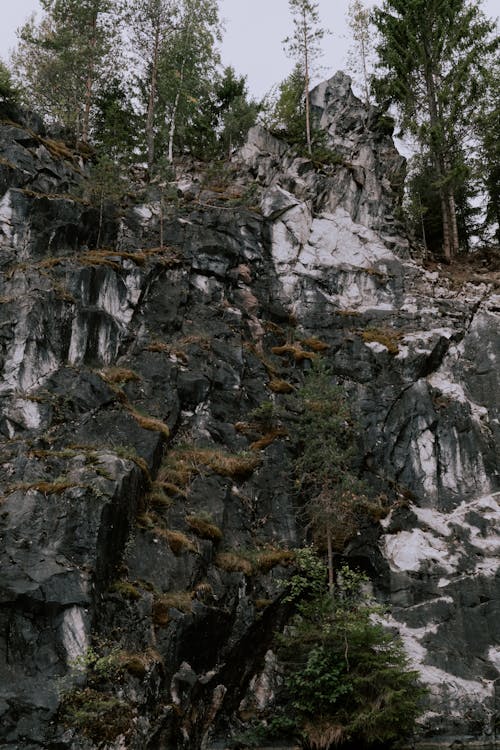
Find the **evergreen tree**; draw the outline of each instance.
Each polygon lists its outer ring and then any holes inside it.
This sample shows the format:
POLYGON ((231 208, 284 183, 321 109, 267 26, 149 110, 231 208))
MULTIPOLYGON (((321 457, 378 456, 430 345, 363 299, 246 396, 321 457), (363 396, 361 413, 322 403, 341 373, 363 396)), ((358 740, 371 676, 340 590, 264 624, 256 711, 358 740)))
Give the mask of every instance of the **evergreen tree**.
POLYGON ((485 198, 485 213, 484 228, 486 235, 493 230, 493 236, 500 245, 500 109, 500 67, 498 63, 491 67, 488 91, 481 101, 476 124, 477 128, 479 145, 478 151, 477 168, 479 178, 485 198))
POLYGON ((433 182, 439 191, 444 257, 449 262, 459 251, 459 241, 456 204, 457 187, 463 165, 462 157, 471 129, 470 125, 478 101, 487 88, 487 69, 499 44, 498 38, 491 36, 495 25, 484 17, 476 0, 384 0, 382 6, 374 9, 373 20, 380 34, 380 42, 377 47, 381 75, 374 83, 378 101, 397 104, 401 115, 402 130, 413 133, 423 150, 431 155, 434 177, 433 182))
POLYGON ((88 141, 91 132, 93 108, 97 88, 109 71, 111 63, 111 49, 116 65, 117 0, 40 0, 44 13, 41 21, 37 23, 34 16, 20 29, 18 46, 13 56, 13 63, 17 78, 22 81, 28 104, 51 120, 62 123, 75 140, 88 141))
POLYGON ((11 73, 7 65, 0 60, 0 113, 4 114, 4 116, 10 116, 13 109, 15 109, 19 99, 19 92, 13 82, 11 73))
POLYGON ((388 632, 372 618, 382 611, 365 592, 366 577, 344 566, 338 572, 332 595, 325 591, 325 571, 309 549, 298 553, 298 573, 290 580, 287 600, 296 603, 297 614, 279 639, 279 657, 284 669, 285 695, 287 709, 285 717, 276 710, 272 723, 299 737, 303 746, 320 750, 328 750, 332 747, 387 747, 409 736, 421 711, 421 701, 425 692, 419 682, 418 673, 411 669, 399 638, 388 632))
POLYGON ((306 125, 306 100, 304 96, 305 80, 302 65, 298 62, 290 74, 279 86, 277 99, 272 106, 270 118, 270 128, 294 143, 299 143, 303 142, 306 125))
POLYGON ((245 76, 237 76, 232 67, 226 67, 223 72, 223 76, 215 85, 215 110, 218 121, 218 139, 223 154, 230 155, 233 148, 242 144, 248 131, 255 123, 262 104, 248 98, 248 92, 245 76))
POLYGON ((358 477, 354 469, 356 450, 354 426, 345 395, 341 387, 334 385, 329 371, 321 365, 312 370, 299 393, 301 412, 296 431, 298 454, 295 464, 296 484, 304 502, 305 512, 316 541, 326 542, 328 557, 329 587, 333 588, 334 578, 333 556, 335 551, 342 551, 346 543, 358 530, 362 511, 366 501, 366 485, 358 477))
POLYGON ((319 25, 318 3, 310 0, 289 0, 289 6, 293 19, 294 29, 293 34, 283 40, 287 52, 296 62, 300 69, 303 76, 304 85, 303 94, 305 106, 305 133, 308 152, 312 155, 311 122, 309 93, 311 78, 315 62, 321 54, 320 43, 326 32, 319 25))

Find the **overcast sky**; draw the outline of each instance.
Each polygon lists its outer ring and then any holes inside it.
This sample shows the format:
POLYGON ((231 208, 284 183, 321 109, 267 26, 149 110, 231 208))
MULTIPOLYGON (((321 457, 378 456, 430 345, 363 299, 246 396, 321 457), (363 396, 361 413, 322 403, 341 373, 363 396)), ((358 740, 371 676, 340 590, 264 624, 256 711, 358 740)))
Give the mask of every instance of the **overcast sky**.
MULTIPOLYGON (((282 39, 292 30, 287 0, 219 0, 220 14, 225 21, 225 34, 221 52, 223 65, 232 65, 238 73, 247 75, 250 92, 257 97, 262 96, 290 72, 292 63, 283 52, 282 39)), ((337 70, 345 67, 349 43, 346 16, 349 0, 319 0, 319 9, 322 25, 332 32, 324 41, 323 69, 321 78, 326 78, 337 70)), ((6 61, 12 48, 16 43, 16 29, 35 11, 40 9, 38 0, 0 0, 0 56, 6 61)), ((483 0, 482 7, 487 16, 496 18, 499 11, 498 0, 483 0)), ((375 4, 373 0, 366 4, 375 4)))

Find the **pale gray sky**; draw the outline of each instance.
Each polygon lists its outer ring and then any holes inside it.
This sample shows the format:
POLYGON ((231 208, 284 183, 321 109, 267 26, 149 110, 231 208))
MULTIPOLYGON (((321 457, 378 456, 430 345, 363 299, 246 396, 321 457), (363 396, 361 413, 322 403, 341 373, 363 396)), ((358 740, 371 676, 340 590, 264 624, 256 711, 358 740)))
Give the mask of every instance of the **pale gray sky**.
MULTIPOLYGON (((292 63, 283 52, 282 39, 291 31, 291 23, 287 0, 219 0, 221 17, 226 21, 226 30, 222 47, 222 60, 224 65, 232 65, 238 73, 247 75, 249 88, 253 95, 259 97, 269 91, 272 86, 280 82, 291 71, 292 63)), ((319 9, 322 25, 330 29, 332 34, 324 39, 323 45, 325 54, 322 59, 323 71, 321 78, 326 78, 340 68, 345 68, 349 45, 346 17, 349 0, 319 0, 319 9)), ((16 29, 28 18, 31 13, 40 9, 39 0, 0 0, 0 57, 5 60, 16 43, 16 29)), ((498 17, 498 0, 483 0, 482 7, 488 17, 498 17)), ((370 0, 367 4, 374 4, 374 0, 370 0)))

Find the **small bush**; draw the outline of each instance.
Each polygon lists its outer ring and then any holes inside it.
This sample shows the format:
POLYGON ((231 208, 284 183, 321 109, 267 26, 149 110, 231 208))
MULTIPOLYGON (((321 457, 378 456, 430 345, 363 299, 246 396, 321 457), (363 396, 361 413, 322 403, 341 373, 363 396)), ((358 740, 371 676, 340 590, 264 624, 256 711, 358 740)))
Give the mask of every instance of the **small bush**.
POLYGON ((133 725, 133 712, 131 706, 109 693, 102 693, 90 688, 86 688, 68 694, 64 699, 61 706, 60 719, 65 726, 76 729, 95 743, 110 742, 116 739, 119 735, 126 734, 130 731, 133 725))

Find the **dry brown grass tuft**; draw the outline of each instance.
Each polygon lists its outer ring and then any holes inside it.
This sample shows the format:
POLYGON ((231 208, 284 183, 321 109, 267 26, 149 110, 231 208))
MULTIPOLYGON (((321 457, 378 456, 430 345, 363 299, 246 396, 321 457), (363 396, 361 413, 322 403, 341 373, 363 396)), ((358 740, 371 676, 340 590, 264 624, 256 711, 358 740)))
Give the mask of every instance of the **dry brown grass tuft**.
POLYGON ((286 381, 281 379, 272 379, 268 385, 269 389, 275 393, 282 394, 286 394, 294 392, 295 389, 293 385, 286 381))
POLYGON ((222 540, 223 535, 220 528, 202 515, 191 514, 186 517, 186 522, 193 532, 203 539, 209 540, 216 543, 222 540))
POLYGON ((395 355, 399 353, 399 342, 404 334, 400 331, 388 328, 368 328, 361 332, 361 336, 365 342, 377 342, 385 346, 388 350, 390 354, 395 355))
POLYGON ((165 539, 168 543, 173 553, 178 556, 184 552, 195 553, 197 550, 196 546, 192 540, 186 535, 183 532, 169 529, 163 529, 156 527, 154 531, 156 535, 165 539))
POLYGON ((100 376, 107 382, 112 384, 132 382, 140 381, 141 377, 134 371, 130 369, 119 367, 110 367, 99 371, 100 376))
POLYGON ((154 666, 164 663, 161 655, 154 649, 147 649, 146 651, 134 653, 126 652, 121 652, 119 656, 119 662, 120 666, 131 674, 139 679, 143 679, 154 666))
POLYGON ((140 591, 138 589, 135 585, 128 581, 117 581, 112 585, 111 590, 119 594, 125 598, 131 601, 138 601, 141 597, 140 591))
POLYGON ((286 566, 293 564, 295 562, 296 556, 295 551, 288 549, 269 549, 257 553, 255 564, 259 571, 264 573, 268 572, 273 568, 279 565, 286 566))
POLYGON ((183 446, 169 452, 164 461, 158 475, 158 480, 163 483, 169 483, 182 490, 186 490, 193 478, 203 472, 203 467, 210 469, 215 473, 237 479, 249 476, 261 464, 261 458, 254 453, 244 452, 237 454, 230 454, 218 449, 200 448, 193 446, 183 446))
POLYGON ((129 406, 128 411, 139 425, 144 429, 161 433, 167 440, 170 436, 170 431, 168 426, 162 421, 153 417, 143 415, 136 411, 133 407, 129 406))
POLYGON ((329 748, 339 746, 346 741, 345 727, 339 724, 329 723, 326 719, 313 724, 309 722, 304 725, 303 732, 307 739, 309 747, 313 750, 329 750, 329 748))
POLYGON ((191 592, 169 592, 156 598, 153 604, 153 622, 156 627, 164 627, 168 625, 170 620, 169 610, 173 608, 187 614, 192 611, 192 598, 193 596, 191 592))
POLYGON ((227 572, 241 572, 248 576, 252 575, 253 571, 253 566, 251 561, 247 557, 235 552, 220 552, 215 559, 215 565, 219 568, 227 572))
POLYGON ((264 435, 259 439, 253 442, 250 446, 250 450, 255 451, 259 451, 264 449, 270 445, 278 438, 287 436, 288 432, 283 428, 277 428, 272 430, 264 435))
POLYGON ((6 490, 6 494, 11 494, 18 491, 28 492, 31 491, 36 491, 46 495, 54 494, 58 495, 69 489, 77 487, 81 487, 85 486, 65 478, 59 478, 52 481, 39 480, 34 482, 24 483, 26 482, 17 483, 9 486, 6 490))
POLYGON ((330 348, 328 344, 315 337, 312 337, 301 340, 302 344, 315 352, 323 352, 330 348))
POLYGON ((300 346, 291 344, 287 344, 271 348, 272 353, 281 356, 291 355, 295 361, 299 363, 305 360, 309 360, 311 361, 317 358, 317 354, 314 352, 305 352, 300 346))

